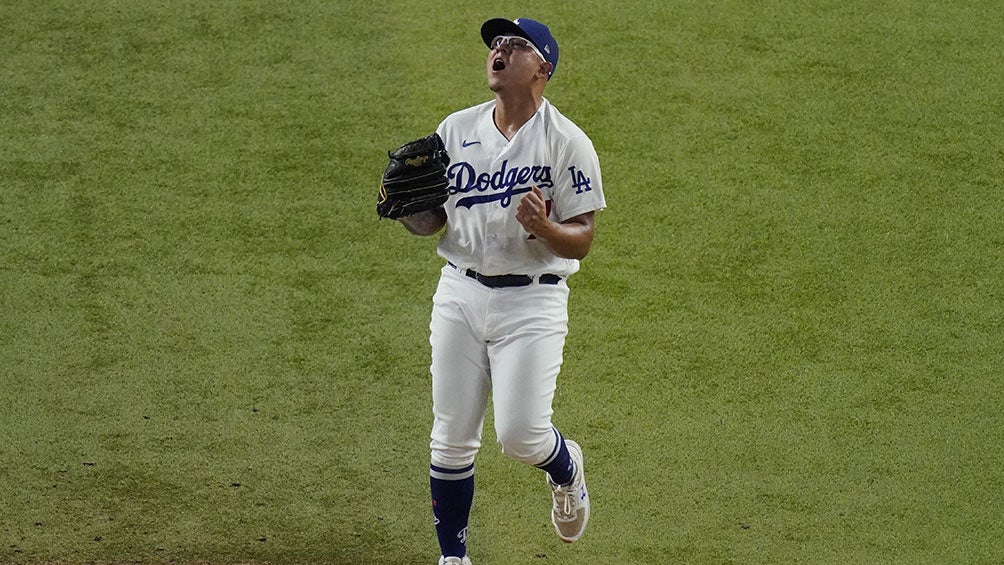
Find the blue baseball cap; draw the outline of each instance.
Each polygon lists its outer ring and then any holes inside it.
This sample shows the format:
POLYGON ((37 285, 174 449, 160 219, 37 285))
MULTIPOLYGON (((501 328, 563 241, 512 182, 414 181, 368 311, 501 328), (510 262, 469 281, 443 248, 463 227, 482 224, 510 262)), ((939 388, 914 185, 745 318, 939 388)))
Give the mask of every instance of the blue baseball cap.
POLYGON ((557 67, 559 51, 557 43, 546 25, 538 21, 527 18, 519 18, 515 20, 500 18, 487 20, 481 27, 481 36, 486 45, 490 47, 492 41, 495 37, 509 35, 523 37, 532 42, 552 66, 548 79, 553 75, 557 67))

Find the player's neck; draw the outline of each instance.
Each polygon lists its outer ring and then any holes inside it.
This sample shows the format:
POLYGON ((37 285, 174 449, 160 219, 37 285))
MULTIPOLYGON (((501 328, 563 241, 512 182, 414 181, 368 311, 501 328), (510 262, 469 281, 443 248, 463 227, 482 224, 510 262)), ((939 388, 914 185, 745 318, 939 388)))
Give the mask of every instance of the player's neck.
POLYGON ((521 127, 531 119, 542 103, 542 96, 531 95, 527 96, 509 96, 496 92, 496 103, 493 116, 496 127, 507 139, 511 140, 521 127))

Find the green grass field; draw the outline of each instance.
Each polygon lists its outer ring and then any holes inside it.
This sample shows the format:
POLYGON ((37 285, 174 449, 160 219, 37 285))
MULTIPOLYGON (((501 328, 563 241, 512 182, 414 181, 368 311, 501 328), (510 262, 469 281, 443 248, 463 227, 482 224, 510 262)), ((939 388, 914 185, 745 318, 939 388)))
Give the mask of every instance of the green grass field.
POLYGON ((602 162, 609 209, 600 215, 592 253, 572 280, 571 327, 556 403, 556 424, 585 446, 594 513, 586 537, 567 547, 552 535, 543 476, 500 456, 488 419, 469 545, 475 564, 1004 563, 1004 164, 1004 26, 998 1, 809 1, 450 2, 106 0, 6 0, 0 28, 0 563, 433 564, 438 555, 428 497, 428 318, 439 267, 434 238, 414 238, 393 222, 376 220, 374 192, 389 148, 431 131, 447 113, 488 99, 478 27, 488 17, 532 16, 550 24, 561 45, 562 61, 546 96, 591 135, 602 162))

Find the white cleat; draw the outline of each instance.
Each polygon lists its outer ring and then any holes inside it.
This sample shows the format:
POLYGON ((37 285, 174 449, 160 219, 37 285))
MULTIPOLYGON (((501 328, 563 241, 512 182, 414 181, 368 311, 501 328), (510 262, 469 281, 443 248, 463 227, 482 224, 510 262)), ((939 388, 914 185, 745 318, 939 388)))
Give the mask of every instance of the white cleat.
POLYGON ((471 561, 468 557, 464 556, 463 558, 453 556, 449 557, 445 557, 441 556, 439 560, 439 565, 472 565, 471 561))
POLYGON ((551 489, 553 498, 552 519, 558 537, 565 543, 571 543, 577 541, 584 532, 589 518, 590 504, 584 476, 582 448, 573 440, 566 440, 566 445, 575 468, 575 473, 571 484, 567 486, 555 485, 547 475, 547 483, 551 489))

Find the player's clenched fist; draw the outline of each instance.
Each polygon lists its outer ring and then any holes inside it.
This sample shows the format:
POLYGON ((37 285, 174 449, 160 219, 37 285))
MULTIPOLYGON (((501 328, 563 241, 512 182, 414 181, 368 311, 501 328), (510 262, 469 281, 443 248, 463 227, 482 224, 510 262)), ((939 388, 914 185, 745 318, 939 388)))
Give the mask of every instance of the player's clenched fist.
POLYGON ((538 237, 542 237, 544 232, 550 227, 550 221, 547 216, 547 208, 542 191, 535 185, 533 185, 531 192, 525 194, 517 206, 516 218, 528 233, 538 237))

